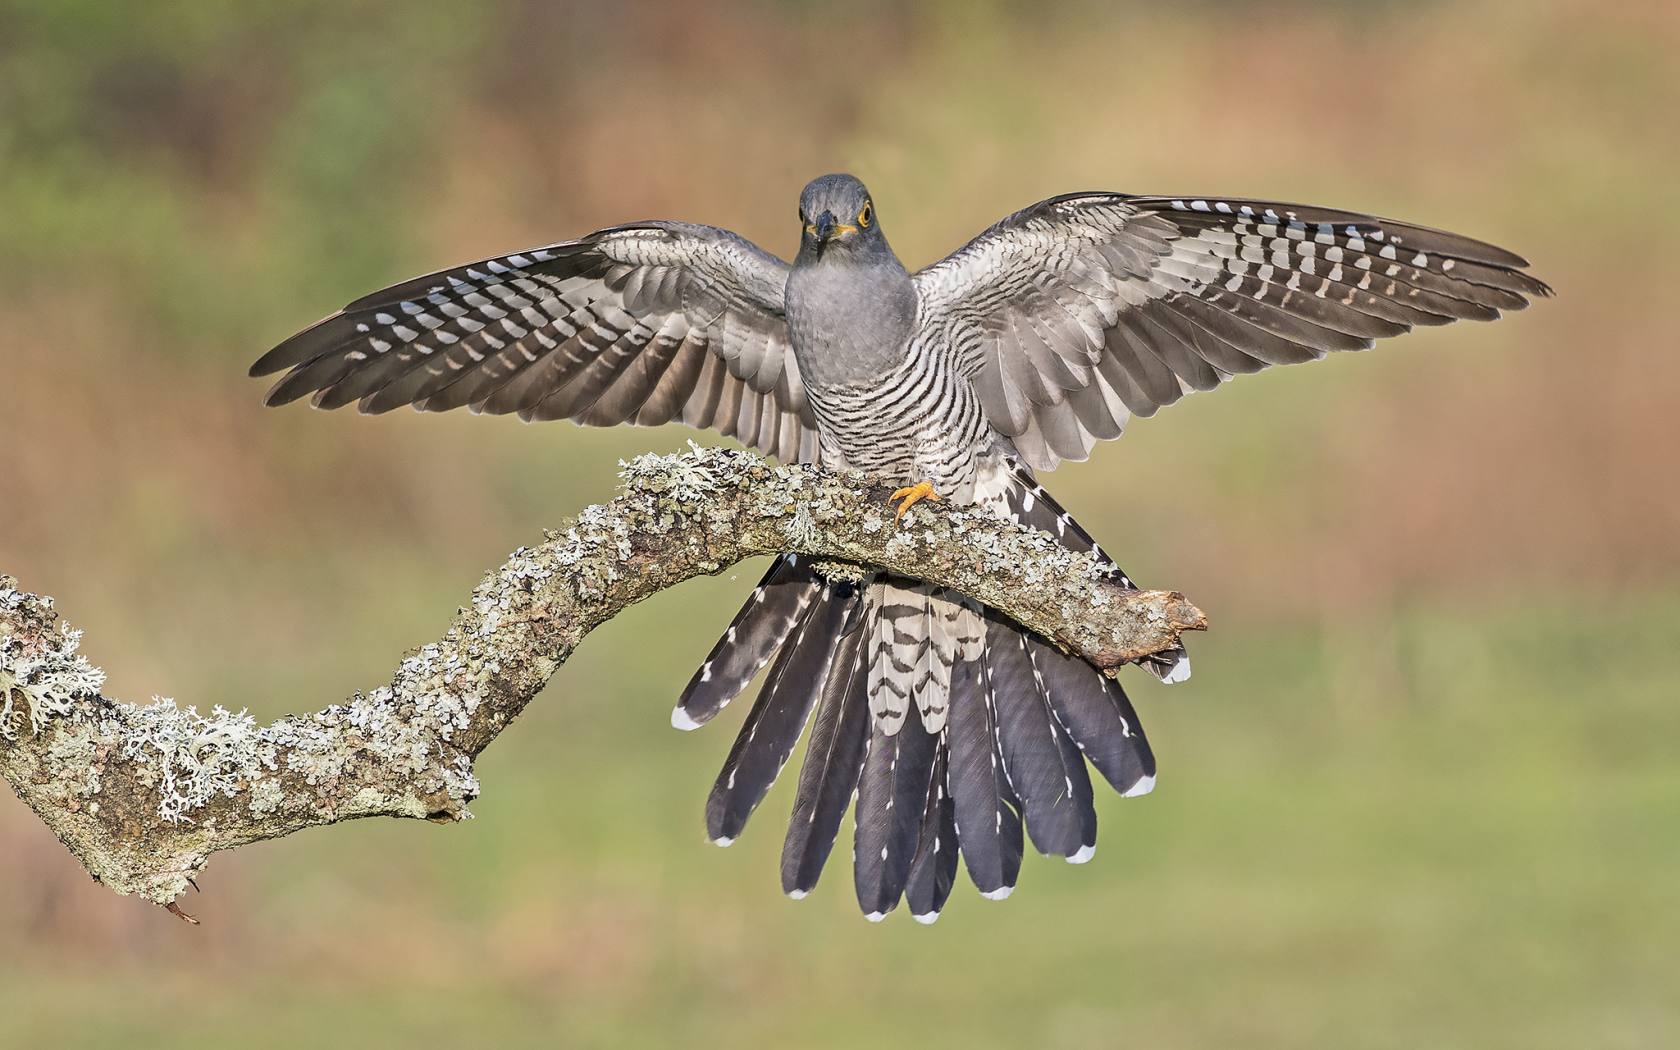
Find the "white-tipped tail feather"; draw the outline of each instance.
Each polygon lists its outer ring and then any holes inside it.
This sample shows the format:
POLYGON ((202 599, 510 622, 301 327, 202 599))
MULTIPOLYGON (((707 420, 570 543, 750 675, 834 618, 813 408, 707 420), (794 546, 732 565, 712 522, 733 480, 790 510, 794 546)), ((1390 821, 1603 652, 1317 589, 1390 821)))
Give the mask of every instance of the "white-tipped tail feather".
POLYGON ((1191 664, 1187 654, 1180 654, 1169 672, 1160 680, 1167 684, 1175 684, 1188 680, 1191 676, 1191 664))

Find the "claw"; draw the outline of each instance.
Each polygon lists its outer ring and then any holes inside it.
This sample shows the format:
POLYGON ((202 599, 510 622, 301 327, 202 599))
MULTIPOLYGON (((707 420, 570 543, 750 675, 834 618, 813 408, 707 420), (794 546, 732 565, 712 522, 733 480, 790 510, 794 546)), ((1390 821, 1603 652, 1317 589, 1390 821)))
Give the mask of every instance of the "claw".
POLYGON ((896 523, 912 505, 925 498, 938 501, 942 498, 934 490, 930 482, 922 481, 912 487, 897 489, 889 499, 904 501, 899 505, 895 519, 896 523))

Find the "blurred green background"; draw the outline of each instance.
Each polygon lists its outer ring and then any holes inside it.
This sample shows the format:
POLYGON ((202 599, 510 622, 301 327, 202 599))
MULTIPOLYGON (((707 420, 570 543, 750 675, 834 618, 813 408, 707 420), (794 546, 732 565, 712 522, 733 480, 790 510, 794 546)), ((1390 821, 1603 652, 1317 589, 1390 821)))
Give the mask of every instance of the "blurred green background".
POLYGON ((0 1047, 782 1046, 1567 1048, 1680 1046, 1680 269, 1680 6, 1669 0, 918 3, 290 0, 0 0, 0 568, 59 601, 118 696, 280 712, 312 709, 385 680, 402 649, 434 638, 485 569, 615 487, 617 459, 697 436, 679 429, 600 431, 495 418, 266 411, 244 369, 262 350, 356 295, 435 267, 650 216, 718 223, 790 256, 797 190, 813 175, 848 169, 869 183, 892 241, 913 268, 935 259, 1012 209, 1075 188, 1265 196, 1373 211, 1476 235, 1525 253, 1560 296, 1497 324, 1425 330, 1374 352, 1260 375, 1185 401, 1046 480, 1140 582, 1182 589, 1213 617, 1187 685, 1127 678, 1161 760, 1160 788, 1144 799, 1099 798, 1103 848, 1080 869, 1030 856, 1014 898, 987 903, 964 880, 937 926, 862 921, 842 862, 800 903, 778 893, 775 861, 791 793, 783 782, 736 847, 703 844, 701 806, 734 725, 674 733, 668 707, 759 571, 756 564, 661 595, 600 630, 478 767, 486 792, 465 826, 363 821, 217 856, 188 906, 202 928, 97 887, 8 792, 0 796, 0 1047))

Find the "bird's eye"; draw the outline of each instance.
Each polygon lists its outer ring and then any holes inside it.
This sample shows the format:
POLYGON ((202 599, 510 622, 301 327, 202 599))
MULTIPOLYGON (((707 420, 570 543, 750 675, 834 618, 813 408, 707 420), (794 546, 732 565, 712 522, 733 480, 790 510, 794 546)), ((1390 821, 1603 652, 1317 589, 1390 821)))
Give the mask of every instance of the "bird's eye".
POLYGON ((872 204, 866 201, 858 217, 860 227, 867 228, 870 224, 873 217, 872 204))

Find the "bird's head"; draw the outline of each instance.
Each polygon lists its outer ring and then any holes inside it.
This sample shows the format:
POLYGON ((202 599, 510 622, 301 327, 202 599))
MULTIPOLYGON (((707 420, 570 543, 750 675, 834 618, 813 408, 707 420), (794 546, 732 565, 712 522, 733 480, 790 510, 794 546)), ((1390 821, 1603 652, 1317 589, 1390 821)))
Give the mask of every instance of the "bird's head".
POLYGON ((799 256, 801 262, 862 260, 883 251, 890 253, 876 217, 873 203, 866 187, 856 178, 842 173, 817 178, 806 186, 801 196, 799 214, 803 232, 799 256))

